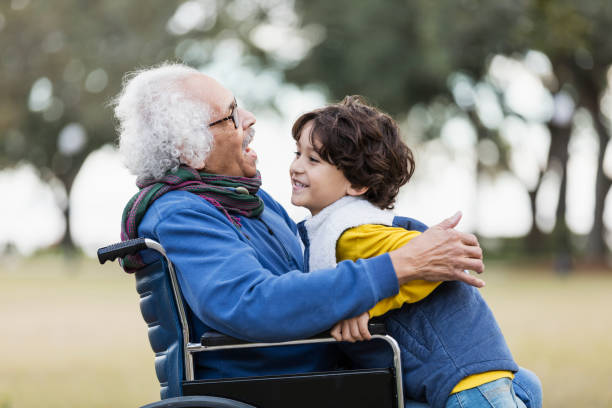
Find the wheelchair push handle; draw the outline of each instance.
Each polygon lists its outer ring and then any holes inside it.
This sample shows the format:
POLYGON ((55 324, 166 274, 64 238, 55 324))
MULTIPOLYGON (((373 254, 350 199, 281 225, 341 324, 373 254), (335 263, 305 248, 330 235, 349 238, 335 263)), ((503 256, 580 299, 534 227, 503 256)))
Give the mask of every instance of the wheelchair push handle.
POLYGON ((113 261, 119 257, 120 258, 137 253, 139 251, 148 248, 144 238, 137 238, 135 239, 129 240, 117 243, 98 249, 97 254, 100 264, 104 264, 108 260, 113 261))

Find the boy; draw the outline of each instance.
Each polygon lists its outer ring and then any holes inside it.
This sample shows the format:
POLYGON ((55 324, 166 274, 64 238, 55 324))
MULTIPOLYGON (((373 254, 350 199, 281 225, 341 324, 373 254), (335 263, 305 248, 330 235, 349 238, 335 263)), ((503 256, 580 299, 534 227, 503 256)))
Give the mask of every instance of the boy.
MULTIPOLYGON (((292 204, 308 208, 313 215, 298 226, 305 245, 305 263, 308 270, 334 266, 342 260, 372 257, 399 247, 420 233, 394 226, 393 204, 400 187, 410 179, 414 169, 413 153, 401 140, 398 127, 391 117, 366 104, 358 97, 346 97, 343 101, 302 115, 294 124, 292 134, 297 144, 296 156, 290 168, 292 187, 292 204)), ((338 340, 368 340, 367 323, 369 318, 383 315, 388 331, 400 344, 402 358, 404 390, 408 398, 426 402, 434 407, 473 406, 524 407, 523 399, 531 407, 539 406, 537 378, 522 389, 528 375, 516 365, 491 312, 477 290, 458 282, 438 282, 414 281, 401 287, 398 295, 379 302, 370 311, 338 323, 330 332, 338 340), (515 389, 522 398, 517 398, 515 389)))

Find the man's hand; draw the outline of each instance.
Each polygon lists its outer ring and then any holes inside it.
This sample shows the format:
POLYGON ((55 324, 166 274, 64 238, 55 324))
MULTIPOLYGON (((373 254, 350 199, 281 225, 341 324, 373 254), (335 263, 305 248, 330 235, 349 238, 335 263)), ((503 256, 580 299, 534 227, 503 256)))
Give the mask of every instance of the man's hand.
POLYGON ((368 327, 369 315, 367 311, 365 313, 353 318, 343 320, 337 323, 332 329, 330 333, 337 341, 347 341, 353 343, 357 341, 370 340, 371 336, 368 327))
POLYGON ((399 284, 403 284, 411 280, 420 279, 431 281, 448 281, 455 280, 462 281, 476 287, 483 287, 485 282, 465 272, 465 270, 471 270, 481 274, 484 270, 484 265, 482 259, 482 252, 477 239, 474 235, 460 232, 454 229, 461 219, 461 211, 451 217, 432 227, 402 247, 389 253, 398 278, 399 284))

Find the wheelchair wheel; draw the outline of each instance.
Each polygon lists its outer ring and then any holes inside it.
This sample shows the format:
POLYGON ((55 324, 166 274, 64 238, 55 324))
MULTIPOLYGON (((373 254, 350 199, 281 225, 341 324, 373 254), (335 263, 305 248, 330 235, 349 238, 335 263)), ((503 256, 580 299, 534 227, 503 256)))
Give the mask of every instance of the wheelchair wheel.
POLYGON ((180 397, 170 398, 142 406, 141 408, 256 408, 254 406, 241 402, 224 398, 208 396, 184 396, 180 397))

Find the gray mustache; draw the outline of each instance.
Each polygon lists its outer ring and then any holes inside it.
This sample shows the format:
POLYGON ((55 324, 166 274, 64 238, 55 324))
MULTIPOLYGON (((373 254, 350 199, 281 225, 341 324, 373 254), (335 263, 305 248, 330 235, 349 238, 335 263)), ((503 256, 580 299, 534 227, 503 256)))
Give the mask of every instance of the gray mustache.
POLYGON ((255 129, 251 128, 250 127, 247 131, 246 137, 244 139, 242 145, 242 150, 245 151, 248 146, 254 138, 255 134, 255 129))

